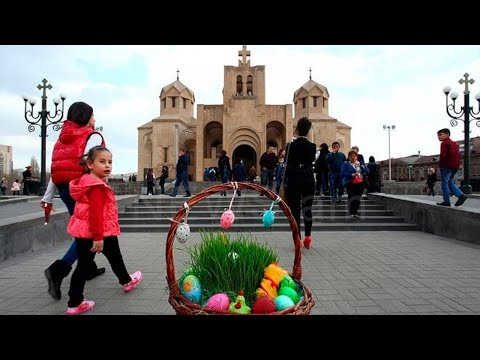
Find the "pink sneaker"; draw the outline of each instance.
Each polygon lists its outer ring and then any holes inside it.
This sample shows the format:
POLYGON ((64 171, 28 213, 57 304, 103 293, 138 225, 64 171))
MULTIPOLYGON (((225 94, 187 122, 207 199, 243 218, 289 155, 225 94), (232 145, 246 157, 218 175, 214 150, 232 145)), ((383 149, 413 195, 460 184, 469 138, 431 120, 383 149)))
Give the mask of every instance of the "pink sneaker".
POLYGON ((125 292, 129 292, 135 288, 143 278, 142 273, 143 272, 138 271, 134 273, 130 275, 130 276, 132 280, 128 283, 124 285, 123 284, 123 289, 125 292))
POLYGON ((78 315, 86 312, 92 310, 95 304, 95 302, 94 301, 84 300, 81 304, 76 307, 67 307, 67 309, 65 313, 67 315, 78 315))

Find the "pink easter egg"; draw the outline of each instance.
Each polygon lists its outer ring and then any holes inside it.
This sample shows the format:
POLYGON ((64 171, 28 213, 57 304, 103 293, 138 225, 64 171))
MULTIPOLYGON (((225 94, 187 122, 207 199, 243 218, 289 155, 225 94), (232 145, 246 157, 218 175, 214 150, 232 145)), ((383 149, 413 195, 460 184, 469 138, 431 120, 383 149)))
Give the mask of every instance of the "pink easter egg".
POLYGON ((231 227, 234 222, 235 217, 233 211, 231 210, 226 210, 222 215, 220 219, 220 224, 223 229, 227 229, 231 227))
POLYGON ((228 310, 229 308, 230 301, 228 297, 225 293, 217 293, 209 298, 205 306, 205 308, 215 310, 228 310))

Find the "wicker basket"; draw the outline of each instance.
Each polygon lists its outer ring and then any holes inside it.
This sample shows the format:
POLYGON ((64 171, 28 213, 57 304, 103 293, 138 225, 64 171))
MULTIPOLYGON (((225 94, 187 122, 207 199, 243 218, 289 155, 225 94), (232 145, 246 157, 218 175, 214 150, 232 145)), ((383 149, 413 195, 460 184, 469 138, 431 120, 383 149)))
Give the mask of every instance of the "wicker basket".
MULTIPOLYGON (((187 299, 181 292, 175 274, 173 251, 173 245, 175 238, 177 228, 185 214, 186 208, 182 207, 175 216, 168 232, 166 248, 166 258, 167 280, 169 288, 169 302, 173 307, 178 315, 239 315, 227 311, 207 309, 200 305, 187 299)), ((292 215, 290 209, 282 199, 278 204, 289 220, 295 249, 295 255, 292 273, 290 275, 303 291, 304 296, 302 300, 295 305, 284 310, 271 313, 270 315, 308 315, 315 303, 313 299, 313 295, 310 289, 302 284, 301 279, 302 272, 301 263, 301 245, 296 222, 292 215)), ((202 191, 188 200, 187 204, 190 209, 203 199, 213 194, 223 191, 232 190, 234 187, 234 183, 225 183, 207 188, 202 191)), ((255 190, 273 200, 277 200, 277 195, 268 189, 253 183, 236 183, 239 190, 246 189, 255 190)))

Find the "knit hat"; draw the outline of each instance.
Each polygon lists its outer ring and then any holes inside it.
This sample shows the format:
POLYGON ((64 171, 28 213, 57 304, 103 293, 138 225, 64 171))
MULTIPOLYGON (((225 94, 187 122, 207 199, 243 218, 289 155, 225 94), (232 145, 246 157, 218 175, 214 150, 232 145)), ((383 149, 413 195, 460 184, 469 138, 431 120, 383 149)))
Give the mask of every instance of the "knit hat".
POLYGON ((70 120, 80 125, 87 125, 93 113, 93 108, 85 102, 74 102, 70 107, 67 114, 67 120, 70 120))

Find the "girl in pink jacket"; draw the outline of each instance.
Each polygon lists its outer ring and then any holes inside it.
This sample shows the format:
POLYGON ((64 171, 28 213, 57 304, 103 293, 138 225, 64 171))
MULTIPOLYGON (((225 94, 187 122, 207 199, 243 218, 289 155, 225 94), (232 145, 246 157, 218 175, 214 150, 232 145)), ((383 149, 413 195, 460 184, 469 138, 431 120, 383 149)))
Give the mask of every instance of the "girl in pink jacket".
POLYGON ((83 293, 88 271, 92 265, 96 253, 102 252, 107 258, 124 291, 128 292, 135 288, 142 279, 142 273, 138 271, 130 275, 127 271, 122 257, 117 236, 121 234, 118 219, 118 211, 115 196, 111 188, 106 184, 112 168, 112 154, 108 149, 102 146, 95 146, 89 150, 85 162, 88 172, 78 179, 71 181, 69 185, 71 197, 76 201, 74 213, 68 222, 67 232, 74 237, 78 250, 78 261, 77 266, 72 276, 70 285, 68 306, 66 314, 71 315, 77 315, 90 310, 94 307, 94 301, 85 300, 83 293))

